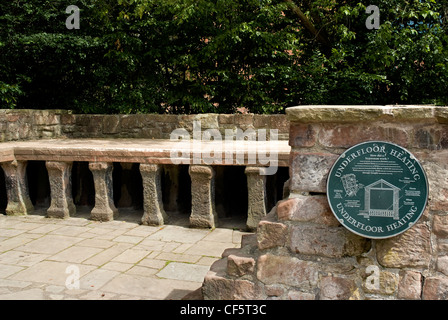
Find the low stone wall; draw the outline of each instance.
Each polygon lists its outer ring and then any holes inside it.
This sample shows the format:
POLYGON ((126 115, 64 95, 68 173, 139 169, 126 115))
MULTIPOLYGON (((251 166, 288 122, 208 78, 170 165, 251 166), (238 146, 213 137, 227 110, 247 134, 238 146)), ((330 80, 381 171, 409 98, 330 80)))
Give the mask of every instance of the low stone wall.
POLYGON ((288 140, 289 124, 285 115, 224 114, 171 115, 150 114, 110 115, 75 114, 67 110, 32 110, 20 109, 14 110, 0 109, 0 142, 20 140, 26 140, 46 138, 142 138, 169 139, 174 129, 185 128, 192 136, 194 120, 200 123, 201 130, 216 129, 224 136, 226 128, 235 131, 239 129, 245 131, 249 129, 265 129, 269 137, 269 129, 278 129, 278 140, 288 140))
POLYGON ((241 249, 229 249, 223 254, 223 258, 214 264, 204 280, 202 290, 205 299, 443 299, 448 299, 448 107, 416 106, 304 106, 287 109, 287 116, 291 123, 289 140, 291 147, 289 196, 278 202, 276 206, 258 225, 256 234, 244 238, 241 249), (378 140, 394 143, 407 149, 418 159, 426 172, 429 186, 429 200, 425 211, 418 221, 405 232, 387 239, 368 239, 353 233, 340 224, 331 211, 326 197, 326 186, 328 174, 335 160, 348 148, 360 142, 378 140))

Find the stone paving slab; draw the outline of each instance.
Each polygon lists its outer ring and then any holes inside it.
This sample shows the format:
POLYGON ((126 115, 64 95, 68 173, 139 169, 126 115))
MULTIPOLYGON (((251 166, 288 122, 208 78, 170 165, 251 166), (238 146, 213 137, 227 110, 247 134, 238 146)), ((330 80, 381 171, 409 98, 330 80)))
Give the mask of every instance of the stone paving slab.
POLYGON ((120 220, 105 222, 92 221, 81 209, 75 218, 59 219, 45 218, 44 210, 37 209, 35 214, 26 216, 10 216, 0 215, 0 300, 74 300, 140 299, 149 300, 181 299, 186 295, 201 287, 203 279, 213 262, 219 259, 226 248, 240 248, 242 234, 248 234, 244 231, 244 221, 230 222, 213 230, 188 228, 188 216, 179 215, 168 225, 157 227, 140 225, 141 212, 120 212, 120 220))

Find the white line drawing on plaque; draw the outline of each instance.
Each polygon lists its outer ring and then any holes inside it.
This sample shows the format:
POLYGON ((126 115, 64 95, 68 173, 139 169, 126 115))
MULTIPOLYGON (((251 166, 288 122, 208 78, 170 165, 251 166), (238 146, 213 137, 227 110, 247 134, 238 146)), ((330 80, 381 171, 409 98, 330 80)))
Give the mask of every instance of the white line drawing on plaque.
POLYGON ((346 174, 341 177, 341 180, 345 191, 347 196, 351 197, 356 196, 356 195, 358 191, 362 186, 361 185, 357 183, 357 180, 355 174, 346 174))
POLYGON ((399 220, 399 194, 400 188, 399 188, 388 182, 383 179, 381 179, 365 187, 365 195, 364 202, 365 210, 360 211, 360 215, 362 215, 368 219, 373 216, 378 217, 385 217, 392 218, 395 220, 399 220))

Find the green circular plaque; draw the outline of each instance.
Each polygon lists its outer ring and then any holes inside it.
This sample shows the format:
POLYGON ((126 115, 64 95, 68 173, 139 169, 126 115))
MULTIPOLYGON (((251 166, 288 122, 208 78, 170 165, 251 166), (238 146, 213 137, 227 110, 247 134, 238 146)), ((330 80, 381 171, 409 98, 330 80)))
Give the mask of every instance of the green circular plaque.
POLYGON ((428 197, 428 184, 425 172, 419 162, 409 151, 395 144, 379 141, 371 141, 358 144, 345 151, 336 161, 330 170, 327 183, 327 196, 332 212, 344 227, 361 236, 374 239, 388 238, 399 234, 410 228, 421 216, 426 206, 428 197))

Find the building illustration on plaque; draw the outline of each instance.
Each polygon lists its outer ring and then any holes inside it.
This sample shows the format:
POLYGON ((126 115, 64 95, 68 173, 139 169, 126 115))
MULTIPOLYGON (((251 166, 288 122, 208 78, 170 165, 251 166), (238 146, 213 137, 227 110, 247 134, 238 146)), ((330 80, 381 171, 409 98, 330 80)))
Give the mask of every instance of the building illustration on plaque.
POLYGON ((385 217, 392 218, 395 220, 399 220, 399 194, 400 188, 399 188, 388 182, 383 179, 381 179, 365 187, 364 203, 365 209, 360 211, 359 215, 361 215, 368 219, 371 217, 385 217))
POLYGON ((345 174, 345 175, 341 177, 341 180, 345 191, 347 196, 352 197, 357 195, 358 190, 362 188, 362 185, 358 184, 355 174, 345 174))

